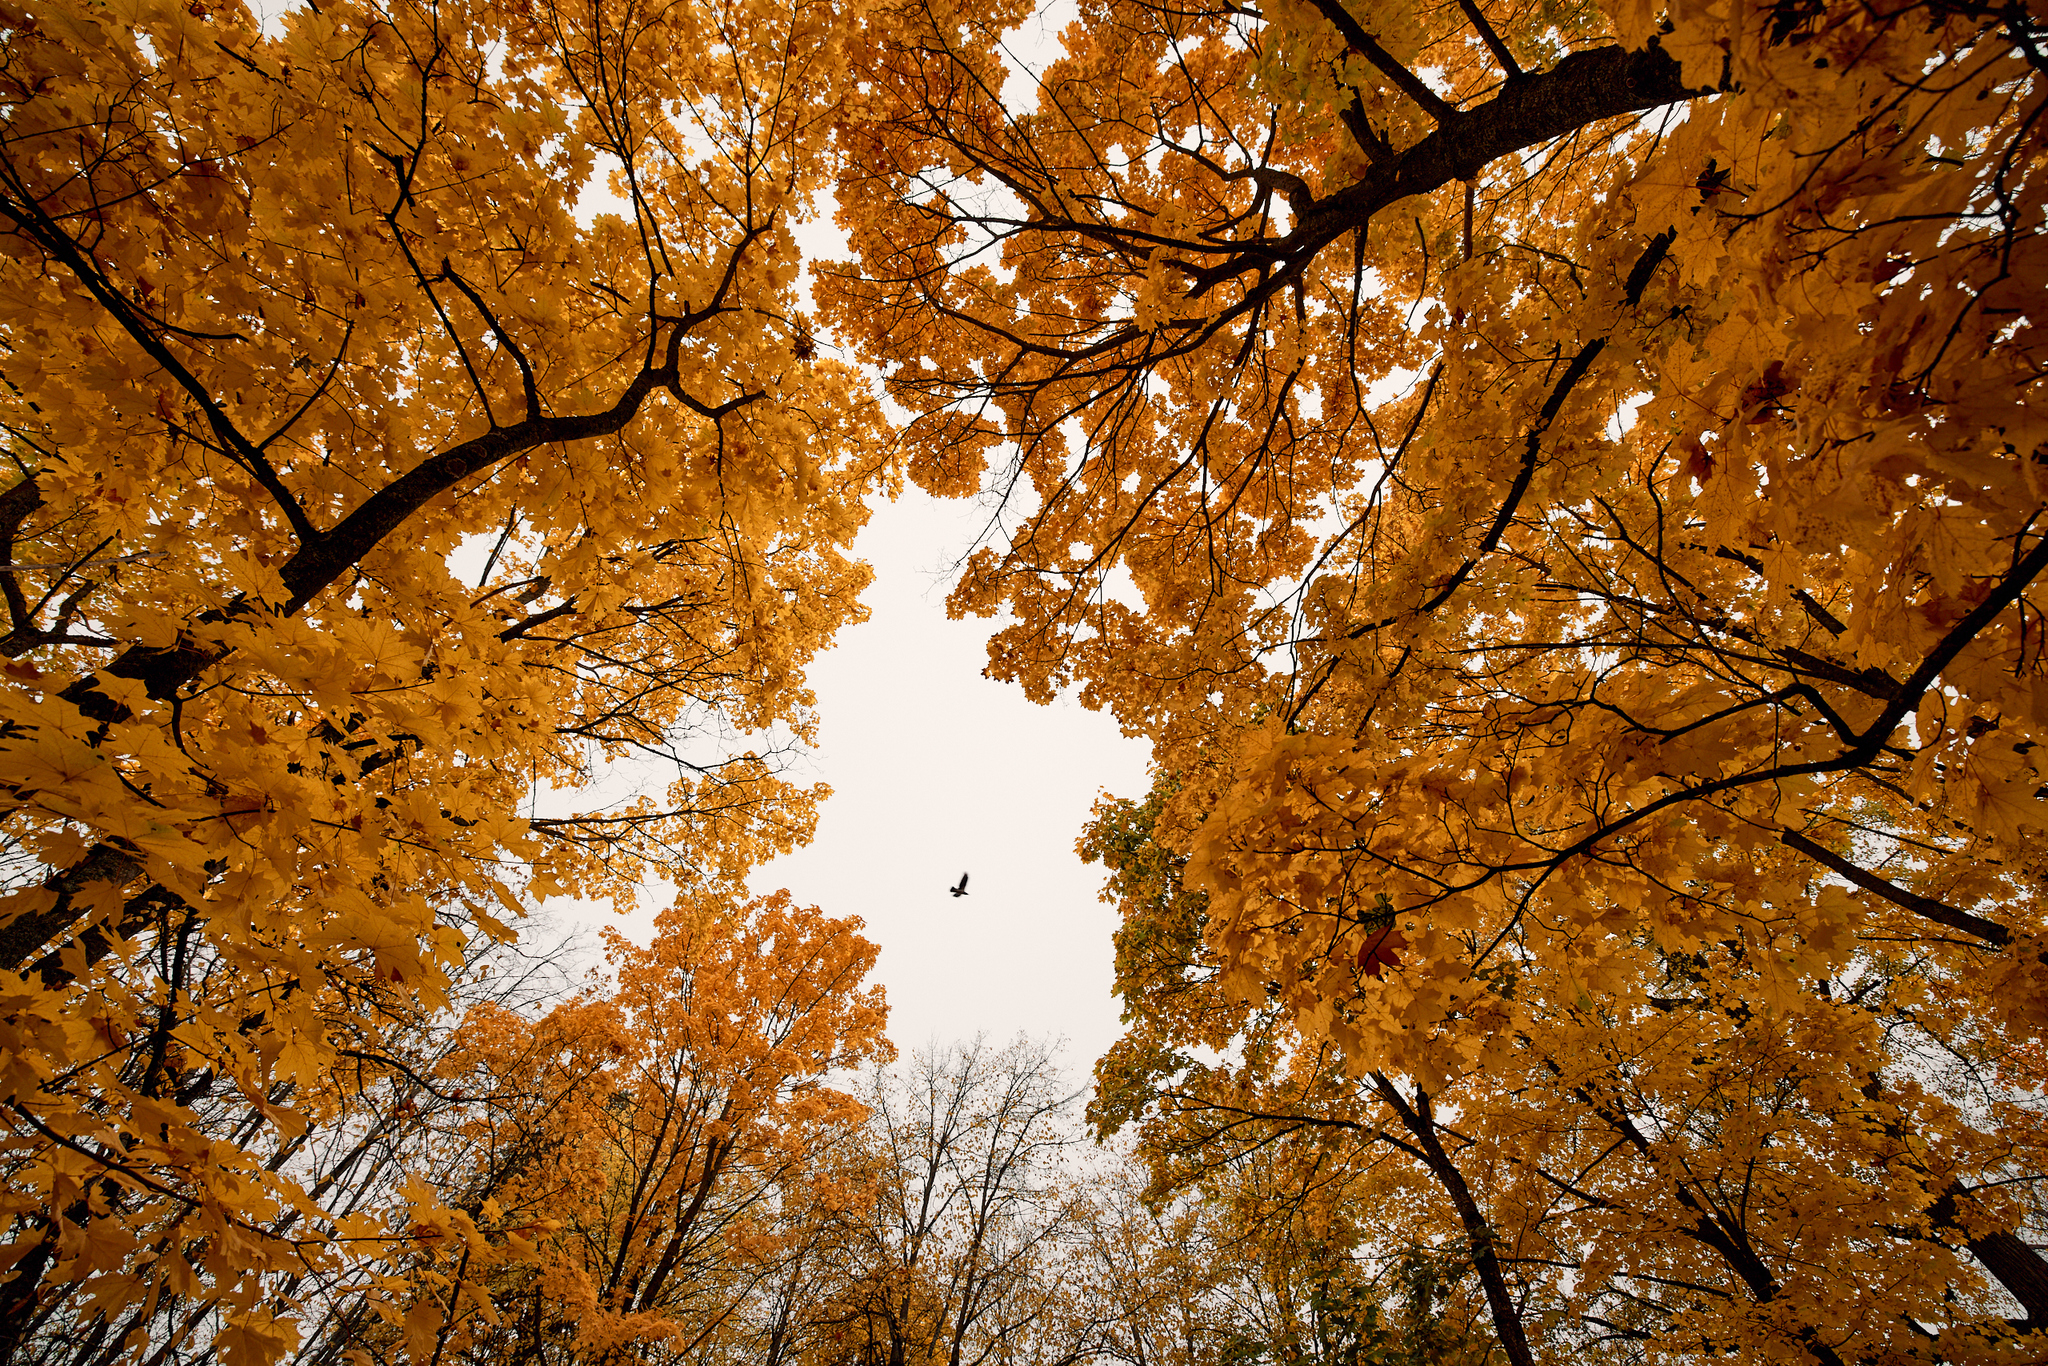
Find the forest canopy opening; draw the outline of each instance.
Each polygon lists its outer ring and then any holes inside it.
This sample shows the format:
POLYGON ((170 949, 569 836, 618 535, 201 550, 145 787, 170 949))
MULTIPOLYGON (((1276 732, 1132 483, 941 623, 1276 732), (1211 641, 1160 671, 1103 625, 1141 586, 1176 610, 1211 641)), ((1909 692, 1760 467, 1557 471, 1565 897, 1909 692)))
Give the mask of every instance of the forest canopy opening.
POLYGON ((344 0, 261 17, 236 3, 0 3, 0 598, 0 1219, 0 1364, 786 1361, 822 1366, 1451 1361, 2031 1361, 2048 1332, 2043 1077, 2048 434, 2039 415, 2048 37, 2027 5, 1947 0, 1083 2, 1020 98, 1008 40, 1030 5, 344 0), (1103 801, 1081 844, 1108 872, 1125 1036, 1099 1065, 1088 1117, 1129 1151, 1073 1178, 1073 1095, 1034 1045, 929 1052, 893 1072, 862 926, 742 882, 815 829, 818 797, 725 737, 813 732, 806 668, 861 611, 852 536, 900 480, 1000 507, 952 593, 953 613, 996 619, 987 671, 1042 702, 1070 689, 1153 745, 1153 789, 1103 801), (524 906, 555 893, 628 901, 657 873, 679 888, 650 945, 612 941, 612 978, 567 996, 503 975, 524 906), (648 752, 678 760, 676 782, 621 807, 598 790, 604 763, 648 752), (850 259, 805 269, 793 224, 831 202, 850 259), (578 213, 601 174, 616 212, 578 213))

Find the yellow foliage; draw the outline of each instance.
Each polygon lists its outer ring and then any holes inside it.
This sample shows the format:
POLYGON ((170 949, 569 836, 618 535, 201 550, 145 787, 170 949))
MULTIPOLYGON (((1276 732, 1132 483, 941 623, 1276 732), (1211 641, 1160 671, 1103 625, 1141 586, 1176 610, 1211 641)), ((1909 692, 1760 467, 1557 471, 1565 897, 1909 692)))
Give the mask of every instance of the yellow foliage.
MULTIPOLYGON (((433 1188, 374 1228, 349 1203, 393 1175, 351 1146, 387 1129, 432 1146, 401 1109, 439 1012, 476 1000, 478 956, 541 896, 631 899, 650 871, 698 888, 727 884, 809 834, 817 793, 725 742, 752 729, 812 730, 804 667, 858 608, 866 571, 845 555, 889 448, 869 386, 849 366, 815 356, 797 312, 794 222, 814 211, 825 138, 852 88, 846 58, 860 11, 823 3, 552 6, 481 0, 346 0, 261 15, 234 0, 59 0, 0 9, 0 408, 7 472, 0 476, 0 812, 9 867, 0 891, 0 1147, 14 1278, 0 1289, 0 1359, 17 1349, 30 1305, 146 1303, 154 1325, 132 1351, 220 1352, 229 1364, 272 1361, 295 1340, 269 1295, 289 1276, 377 1287, 378 1265, 430 1243, 443 1271, 503 1249, 433 1188), (636 801, 584 795, 604 764, 631 755, 665 770, 636 801), (609 176, 623 212, 580 212, 609 176)), ((403 1319, 432 1357, 459 1295, 403 1319)))
POLYGON ((2020 1066, 2048 1018, 2029 989, 2048 906, 2043 594, 2048 538, 2038 299, 2048 275, 2048 79, 2036 17, 2015 7, 1733 0, 1667 5, 1155 4, 1093 0, 1021 112, 994 108, 1002 16, 888 12, 907 32, 870 57, 841 197, 857 260, 834 274, 828 307, 912 414, 997 413, 1012 454, 990 487, 1030 515, 967 567, 952 609, 999 618, 989 669, 1041 699, 1067 687, 1153 742, 1159 777, 1137 841, 1107 811, 1092 846, 1124 871, 1120 977, 1131 1033, 1104 1064, 1104 1122, 1140 1121, 1168 1178, 1297 1131, 1393 1134, 1434 1185, 1425 1237, 1510 1246, 1486 1297, 1507 1360, 1597 1352, 1796 1361, 2032 1359, 2041 1349, 2006 1322, 2014 1295, 2029 1331, 2048 1327, 2041 1153, 1989 1109, 2038 1110, 2044 1078, 2020 1066))

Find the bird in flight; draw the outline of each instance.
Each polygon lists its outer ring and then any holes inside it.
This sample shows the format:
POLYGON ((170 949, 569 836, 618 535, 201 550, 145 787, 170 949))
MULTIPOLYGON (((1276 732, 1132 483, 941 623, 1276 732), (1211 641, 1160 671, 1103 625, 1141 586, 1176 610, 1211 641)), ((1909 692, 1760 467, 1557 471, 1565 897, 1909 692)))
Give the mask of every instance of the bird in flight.
POLYGON ((952 896, 959 897, 967 895, 968 874, 963 872, 958 884, 949 889, 952 896))

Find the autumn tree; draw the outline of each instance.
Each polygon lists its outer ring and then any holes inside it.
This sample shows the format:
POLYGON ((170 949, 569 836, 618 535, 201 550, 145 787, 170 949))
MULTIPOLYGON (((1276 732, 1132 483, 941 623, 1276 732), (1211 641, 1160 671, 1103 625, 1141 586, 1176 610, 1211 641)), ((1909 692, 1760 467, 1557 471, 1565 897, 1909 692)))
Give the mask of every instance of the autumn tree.
MULTIPOLYGON (((1704 1360, 1736 1347, 1747 1359, 1838 1362, 1938 1349, 1963 1360, 2038 1322, 2044 1263, 2021 1233, 2041 1227, 2038 1092, 2028 1093, 2031 1050, 2003 1048, 1963 1027, 1972 1015, 1940 1001, 1940 964, 1920 944, 1871 933, 1849 950, 1841 978, 1777 1004, 1767 994, 1772 963, 1740 938, 1672 955, 1648 935, 1607 946, 1611 974, 1597 1000, 1585 980, 1537 959, 1520 961, 1497 980, 1514 1032, 1482 1061, 1430 1087, 1376 1069, 1357 1074, 1333 1042, 1299 1029, 1277 985, 1254 999, 1228 990, 1223 956, 1207 939, 1210 899, 1186 886, 1167 783, 1144 802, 1106 802, 1083 847, 1108 867, 1123 921, 1116 945, 1127 1032, 1098 1066, 1097 1126, 1133 1128, 1157 1191, 1202 1190, 1250 1164, 1262 1170, 1271 1208, 1339 1216, 1368 1208, 1381 1235, 1353 1246, 1367 1277, 1393 1275, 1412 1242, 1461 1252, 1467 1312, 1483 1294, 1487 1332, 1511 1360, 1704 1360)), ((1388 924, 1377 976, 1397 983, 1405 947, 1388 924)))
POLYGON ((0 9, 0 400, 10 481, 0 491, 5 687, 0 692, 0 967, 19 970, 0 990, 1 1361, 59 1300, 113 1333, 129 1307, 181 1296, 223 1316, 215 1345, 229 1366, 272 1358, 293 1342, 274 1277, 334 1273, 352 1254, 337 1211, 274 1157, 343 1116, 361 1055, 399 1057, 401 1033, 456 1001, 467 945, 545 895, 629 896, 650 868, 687 882, 727 881, 809 831, 815 792, 785 782, 740 736, 778 726, 810 734, 803 665, 857 609, 864 571, 843 556, 881 458, 865 383, 818 351, 796 303, 792 223, 812 202, 819 146, 842 105, 859 12, 840 5, 321 3, 264 22, 242 5, 51 0, 0 9), (576 797, 610 759, 652 759, 649 789, 621 803, 576 797), (585 191, 608 184, 621 212, 579 212, 585 191))
MULTIPOLYGON (((1515 1212, 1501 1220, 1461 1159, 1470 1142, 1440 1122, 1441 1098, 1380 1072, 1349 1078, 1333 1045, 1303 1036, 1271 998, 1256 1003, 1220 990, 1216 954, 1203 941, 1208 899, 1183 884, 1184 862, 1158 834, 1167 792, 1155 791, 1147 802, 1107 801, 1090 826, 1080 852, 1109 869, 1109 894, 1123 915, 1116 937, 1117 987, 1125 1003, 1125 1033, 1097 1065, 1097 1089, 1089 1114, 1100 1135, 1133 1129, 1154 1202, 1185 1193, 1227 1211, 1219 1241, 1233 1246, 1264 1343, 1328 1358, 1334 1337, 1350 1349, 1449 1360, 1490 1335, 1509 1362, 1529 1366, 1532 1324, 1556 1317, 1557 1303, 1532 1302, 1515 1212), (1394 1304, 1392 1285, 1406 1289, 1407 1322, 1397 1342, 1380 1319, 1394 1304)), ((1389 921, 1374 942, 1377 972, 1398 961, 1401 940, 1389 921)), ((1552 1200, 1540 1198, 1517 1211, 1540 1222, 1552 1200)))
POLYGON ((1146 1184, 1144 1166, 1127 1159, 1110 1166, 1093 1188, 1086 1295, 1095 1305, 1099 1360, 1151 1366, 1446 1366, 1483 1361, 1493 1346, 1481 1297, 1472 1294, 1471 1266, 1458 1243, 1394 1245, 1421 1229, 1394 1211, 1409 1212, 1335 1157, 1336 1144, 1308 1148, 1282 1142, 1229 1154, 1212 1146, 1202 1173, 1175 1194, 1146 1184))
MULTIPOLYGON (((189 1144, 197 1135, 208 1141, 207 1157, 225 1169, 215 1180, 253 1182, 273 1173, 306 1194, 301 1201, 252 1202, 243 1217, 274 1245, 290 1246, 313 1212, 343 1233, 332 1257, 265 1264, 238 1273, 258 1281, 265 1307, 291 1306, 304 1324, 328 1320, 343 1330, 372 1316, 369 1292, 421 1251, 413 1216, 416 1211, 472 1249, 477 1277, 513 1248, 508 1238, 483 1235, 468 1174, 480 1166, 463 1134, 478 1096, 466 1095, 439 1075, 457 1047, 455 1024, 464 1014, 542 1013, 569 991, 561 941, 504 944, 478 934, 452 978, 450 1010, 382 1017, 374 1031, 337 1032, 335 1069, 294 1096, 298 1109, 317 1103, 324 1120, 318 1126, 270 1125, 234 1092, 233 1078, 194 1068, 176 1094, 189 1144)), ((13 1360, 38 1366, 109 1366, 132 1356, 139 1340, 144 1360, 190 1359, 209 1350, 241 1359, 283 1350, 290 1333, 271 1316, 227 1325, 216 1271, 222 1248, 206 1235, 178 1239, 173 1233, 137 1260, 167 1263, 149 1294, 126 1302, 59 1282, 47 1284, 22 1325, 13 1360)), ((302 1344, 301 1359, 333 1361, 334 1354, 318 1333, 302 1344)), ((90 1255, 100 1220, 81 1221, 74 1244, 90 1255)), ((247 1243, 223 1237, 226 1253, 247 1255, 247 1243)))
MULTIPOLYGON (((328 1123, 277 1149, 268 1166, 295 1179, 339 1229, 347 1255, 323 1265, 273 1267, 262 1285, 269 1303, 290 1307, 306 1330, 289 1359, 304 1366, 370 1359, 469 1362, 712 1359, 746 1355, 775 1334, 776 1308, 792 1287, 814 1300, 839 1281, 814 1263, 851 1230, 868 1169, 852 1158, 866 1111, 829 1081, 886 1052, 880 989, 862 986, 875 954, 852 922, 831 920, 779 893, 740 906, 709 893, 680 901, 660 917, 652 944, 641 949, 614 934, 597 986, 570 998, 551 963, 495 947, 462 978, 467 1007, 388 1034, 381 1056, 353 1050, 328 1123)), ((225 1327, 202 1279, 189 1267, 163 1292, 109 1317, 85 1294, 50 1298, 16 1359, 52 1366, 118 1362, 129 1334, 147 1339, 150 1360, 251 1350, 225 1327)), ((223 1140, 247 1144, 261 1132, 228 1106, 223 1140)), ((307 1212, 286 1207, 267 1230, 282 1240, 307 1212)))
MULTIPOLYGON (((941 492, 973 487, 997 442, 1016 453, 993 477, 1022 520, 968 566, 954 608, 1017 614, 991 645, 993 668, 1040 696, 1069 683, 1159 744, 1167 769, 1220 768, 1201 794, 1231 799, 1204 831, 1196 880, 1230 898, 1234 961, 1338 962, 1359 945, 1365 916, 1329 920, 1317 892, 1368 908, 1381 890, 1453 939, 1613 878, 1626 914, 1725 848, 1796 899, 1834 873, 1880 916, 1900 909, 2010 965, 2020 898, 2004 857, 2038 818, 2024 713, 2035 660, 2025 593, 2048 549, 2035 535, 2034 332, 2020 306, 2038 275, 2036 28, 2019 8, 1823 5, 1664 14, 1653 6, 1581 7, 1569 26, 1466 4, 1357 17, 1334 1, 1271 11, 1107 5, 1087 9, 1024 114, 997 103, 999 14, 937 12, 927 33, 876 61, 841 190, 859 258, 837 276, 839 313, 917 413, 914 475, 941 492)), ((1432 938, 1412 962, 1425 1016, 1481 967, 1432 938)), ((1339 1000, 1298 971, 1307 1012, 1339 1000)))
POLYGON ((370 1285, 330 1315, 324 1336, 345 1352, 380 1334, 417 1361, 448 1353, 472 1362, 773 1361, 777 1295, 792 1280, 830 1281, 815 1264, 820 1244, 837 1240, 862 1197, 864 1170, 846 1157, 866 1116, 862 1104, 835 1084, 890 1051, 882 1032, 887 1010, 879 988, 862 984, 876 957, 855 921, 833 920, 781 893, 737 906, 708 896, 683 899, 661 916, 646 949, 610 931, 605 989, 565 1002, 541 1018, 489 1004, 465 1018, 436 1074, 439 1089, 474 1098, 453 1130, 465 1153, 440 1179, 450 1199, 473 1213, 486 1207, 530 1249, 467 1277, 454 1238, 398 1284, 370 1285))

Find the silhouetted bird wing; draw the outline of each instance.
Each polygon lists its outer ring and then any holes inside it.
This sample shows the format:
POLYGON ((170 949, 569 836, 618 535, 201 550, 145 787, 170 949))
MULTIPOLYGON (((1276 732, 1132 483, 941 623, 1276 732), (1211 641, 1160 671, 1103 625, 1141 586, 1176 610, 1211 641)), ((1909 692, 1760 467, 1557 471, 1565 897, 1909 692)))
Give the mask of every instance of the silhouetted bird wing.
POLYGON ((966 890, 968 881, 968 874, 964 872, 958 884, 950 889, 952 895, 956 897, 963 896, 968 894, 966 890))

